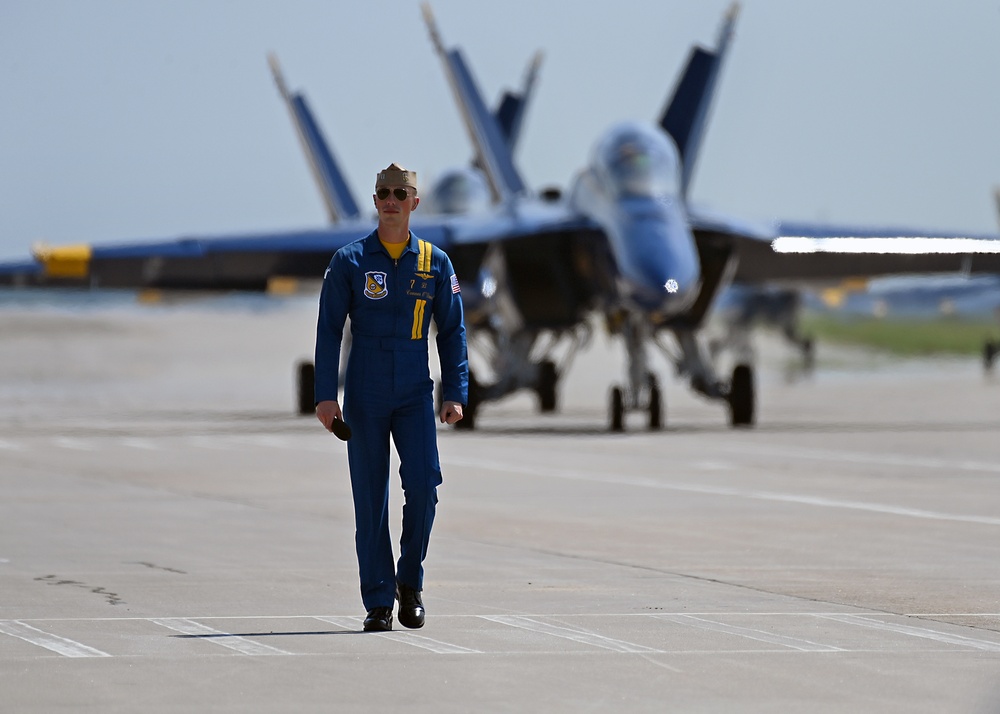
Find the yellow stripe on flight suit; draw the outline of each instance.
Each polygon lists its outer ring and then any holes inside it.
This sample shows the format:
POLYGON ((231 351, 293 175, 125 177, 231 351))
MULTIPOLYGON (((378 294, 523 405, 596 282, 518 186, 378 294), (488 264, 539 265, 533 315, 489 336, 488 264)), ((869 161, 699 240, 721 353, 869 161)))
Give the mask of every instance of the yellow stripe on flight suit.
POLYGON ((417 265, 417 272, 429 272, 431 268, 431 261, 432 247, 427 241, 419 240, 418 243, 419 251, 417 265))
POLYGON ((427 301, 424 299, 417 299, 415 302, 413 320, 413 324, 411 338, 412 340, 422 339, 422 327, 424 315, 424 309, 427 301))
MULTIPOLYGON (((432 245, 422 239, 418 241, 417 273, 428 273, 431 267, 432 245)), ((415 302, 411 339, 422 339, 424 312, 427 301, 424 299, 417 299, 415 302)))

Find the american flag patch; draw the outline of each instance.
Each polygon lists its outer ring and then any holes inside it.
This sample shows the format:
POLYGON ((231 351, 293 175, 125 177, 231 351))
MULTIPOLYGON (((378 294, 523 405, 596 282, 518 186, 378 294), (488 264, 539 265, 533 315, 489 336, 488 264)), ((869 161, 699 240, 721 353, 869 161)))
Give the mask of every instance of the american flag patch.
POLYGON ((456 275, 452 273, 451 278, 452 293, 457 294, 461 292, 459 282, 456 275))

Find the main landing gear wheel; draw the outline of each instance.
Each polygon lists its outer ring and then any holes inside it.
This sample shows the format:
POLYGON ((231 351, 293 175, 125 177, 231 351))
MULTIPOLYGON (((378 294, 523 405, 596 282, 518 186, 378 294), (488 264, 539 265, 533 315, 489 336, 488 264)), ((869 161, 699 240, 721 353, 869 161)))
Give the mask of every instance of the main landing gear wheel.
POLYGON ((739 365, 734 368, 728 398, 730 413, 730 424, 735 427, 751 426, 754 422, 755 402, 755 396, 754 377, 752 367, 745 365, 739 365))
POLYGON ((472 370, 470 368, 468 383, 468 402, 463 410, 463 419, 455 423, 454 427, 459 430, 473 430, 475 427, 478 408, 481 400, 479 392, 480 388, 472 370))
POLYGON ((313 363, 309 361, 300 361, 297 366, 296 382, 298 413, 303 416, 313 414, 315 410, 314 392, 315 376, 315 368, 313 363))
POLYGON ((987 372, 993 369, 994 362, 998 354, 1000 354, 1000 342, 996 342, 988 340, 985 343, 983 352, 984 368, 987 372))
POLYGON ((610 396, 610 430, 613 432, 624 432, 624 412, 625 414, 623 390, 616 386, 611 389, 610 396))
POLYGON ((650 430, 660 430, 663 426, 663 402, 662 395, 655 376, 650 375, 649 380, 649 396, 648 413, 649 419, 648 424, 650 430))
POLYGON ((803 358, 804 367, 808 370, 813 370, 815 366, 815 343, 813 338, 804 338, 801 343, 801 347, 803 358))
POLYGON ((542 413, 551 413, 556 411, 557 403, 557 394, 556 390, 558 377, 555 363, 550 360, 544 360, 539 365, 539 375, 536 389, 539 399, 539 408, 542 413))

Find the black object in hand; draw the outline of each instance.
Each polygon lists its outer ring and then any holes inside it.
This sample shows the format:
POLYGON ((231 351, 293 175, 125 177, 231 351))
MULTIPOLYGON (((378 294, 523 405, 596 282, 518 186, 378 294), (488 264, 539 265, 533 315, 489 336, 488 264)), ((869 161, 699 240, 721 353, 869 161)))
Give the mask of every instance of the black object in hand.
POLYGON ((331 427, 331 432, 341 440, 346 441, 350 439, 352 434, 350 427, 344 421, 334 418, 331 427))

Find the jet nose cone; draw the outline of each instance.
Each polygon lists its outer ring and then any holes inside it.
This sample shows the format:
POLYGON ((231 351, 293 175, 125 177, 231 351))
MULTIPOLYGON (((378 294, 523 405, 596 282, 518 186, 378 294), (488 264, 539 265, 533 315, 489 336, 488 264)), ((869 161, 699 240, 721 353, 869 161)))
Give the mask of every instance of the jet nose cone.
MULTIPOLYGON (((676 313, 688 307, 696 297, 700 284, 700 265, 696 253, 693 249, 693 240, 684 232, 674 231, 664 224, 647 223, 637 227, 633 236, 641 235, 646 248, 634 254, 631 262, 633 272, 631 281, 633 298, 645 309, 676 313)), ((640 240, 636 238, 629 242, 634 246, 640 245, 640 240)))
POLYGON ((674 313, 679 312, 689 307, 697 295, 699 284, 699 278, 698 271, 689 270, 675 264, 661 266, 665 269, 656 272, 655 276, 651 275, 645 283, 645 288, 642 292, 641 302, 649 309, 674 313))

